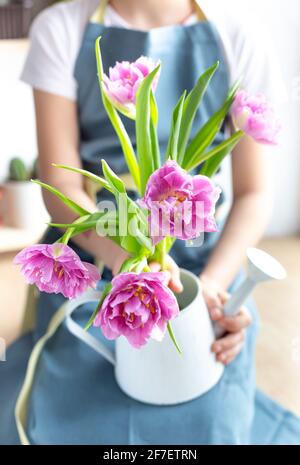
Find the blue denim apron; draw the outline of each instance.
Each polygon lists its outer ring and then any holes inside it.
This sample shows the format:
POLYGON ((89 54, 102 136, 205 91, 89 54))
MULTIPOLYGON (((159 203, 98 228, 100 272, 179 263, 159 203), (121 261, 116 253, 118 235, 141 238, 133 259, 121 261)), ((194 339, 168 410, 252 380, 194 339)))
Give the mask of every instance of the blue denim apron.
MULTIPOLYGON (((241 353, 231 365, 227 367, 221 380, 213 389, 198 399, 178 406, 162 407, 146 405, 133 400, 120 391, 115 381, 112 366, 71 334, 63 323, 46 344, 41 354, 28 403, 27 434, 31 444, 245 444, 259 440, 253 434, 253 421, 255 408, 255 382, 254 353, 257 328, 254 306, 247 302, 254 317, 254 323, 248 331, 245 345, 241 353)), ((105 71, 118 60, 134 60, 142 55, 161 60, 163 67, 156 95, 160 112, 158 130, 162 151, 166 147, 169 129, 171 110, 185 87, 189 91, 201 73, 219 59, 220 67, 196 117, 195 130, 221 105, 228 90, 228 75, 217 32, 209 21, 183 27, 177 26, 160 28, 147 32, 136 31, 88 23, 74 73, 78 83, 78 110, 80 126, 80 151, 84 167, 97 173, 100 169, 99 159, 104 157, 117 173, 125 172, 126 168, 119 144, 101 102, 96 76, 94 41, 100 34, 105 71)), ((19 443, 12 412, 18 392, 23 380, 27 359, 34 342, 44 333, 49 319, 64 301, 63 297, 41 293, 39 300, 37 328, 12 346, 8 354, 8 361, 0 367, 3 376, 0 386, 0 443, 19 443)), ((175 246, 173 253, 179 265, 198 273, 203 267, 218 236, 210 234, 202 248, 186 249, 181 242, 175 246)), ((93 309, 93 305, 86 305, 75 313, 78 322, 84 325, 93 309)), ((129 136, 135 141, 134 125, 130 120, 124 120, 129 136)), ((46 238, 50 243, 57 238, 57 231, 51 230, 46 238)), ((85 260, 93 260, 88 255, 74 247, 85 260)), ((103 340, 99 330, 92 329, 94 335, 103 340)), ((221 142, 225 134, 221 130, 216 141, 221 142)), ((238 285, 238 279, 233 283, 232 290, 238 285)), ((111 346, 112 342, 104 341, 111 346)))

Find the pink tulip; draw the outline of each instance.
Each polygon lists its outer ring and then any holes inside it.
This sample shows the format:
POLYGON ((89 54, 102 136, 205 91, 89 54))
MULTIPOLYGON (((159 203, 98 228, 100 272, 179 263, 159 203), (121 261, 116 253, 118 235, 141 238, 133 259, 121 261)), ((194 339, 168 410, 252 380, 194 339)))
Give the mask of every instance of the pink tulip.
POLYGON ((112 290, 106 297, 98 314, 94 322, 94 326, 101 328, 104 335, 107 339, 113 340, 121 336, 125 336, 131 345, 137 348, 142 347, 151 338, 161 341, 166 331, 168 321, 176 317, 179 312, 178 304, 174 295, 165 283, 166 275, 160 272, 156 273, 148 272, 150 273, 123 273, 115 277, 112 281, 112 290))
POLYGON ((149 219, 150 233, 154 244, 160 242, 164 237, 169 236, 184 240, 190 240, 199 237, 202 232, 213 232, 217 229, 214 217, 216 203, 220 195, 221 191, 210 179, 204 176, 191 176, 174 161, 167 161, 165 165, 153 173, 150 177, 147 184, 144 198, 140 201, 140 205, 150 211, 149 219))
MULTIPOLYGON (((143 79, 154 70, 158 63, 156 63, 149 58, 142 56, 134 62, 131 63, 127 61, 117 62, 115 66, 109 68, 109 77, 104 73, 103 80, 103 88, 110 101, 121 111, 133 117, 135 116, 136 95, 139 87, 143 79)), ((153 82, 153 90, 155 90, 159 78, 156 76, 153 82)))
POLYGON ((21 271, 29 284, 36 284, 39 290, 48 293, 62 294, 68 299, 74 298, 81 294, 89 287, 95 287, 97 282, 101 277, 96 267, 90 263, 82 262, 79 257, 69 246, 60 243, 56 243, 51 245, 41 244, 28 247, 19 253, 14 259, 14 263, 21 266, 21 271))
POLYGON ((254 96, 248 95, 246 91, 242 90, 237 92, 232 108, 232 115, 235 126, 259 143, 270 145, 274 145, 278 144, 278 137, 281 130, 281 125, 272 106, 270 106, 265 97, 261 94, 254 96))

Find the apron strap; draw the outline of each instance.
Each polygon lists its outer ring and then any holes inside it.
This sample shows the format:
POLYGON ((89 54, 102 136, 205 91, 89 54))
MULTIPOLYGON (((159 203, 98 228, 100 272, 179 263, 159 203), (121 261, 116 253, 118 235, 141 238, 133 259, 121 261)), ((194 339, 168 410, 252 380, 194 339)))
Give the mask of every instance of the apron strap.
POLYGON ((101 292, 96 292, 90 289, 73 301, 66 301, 55 313, 51 319, 46 332, 38 341, 35 345, 30 355, 23 384, 15 406, 15 420, 21 445, 30 445, 30 441, 26 433, 28 412, 28 407, 31 393, 35 378, 36 372, 40 357, 45 346, 48 341, 56 332, 62 323, 66 320, 68 330, 74 335, 98 352, 111 363, 115 362, 106 346, 99 350, 100 344, 94 337, 87 333, 71 319, 71 315, 79 306, 89 302, 98 302, 101 296, 101 292))
POLYGON ((200 8, 199 0, 194 0, 193 3, 194 3, 195 13, 199 22, 207 22, 208 20, 208 19, 204 13, 201 7, 200 8))
POLYGON ((52 337, 67 315, 67 303, 59 308, 52 318, 48 327, 47 331, 43 337, 37 342, 32 351, 28 363, 25 378, 15 406, 15 417, 17 429, 21 445, 30 445, 30 442, 26 432, 28 407, 31 392, 35 377, 36 369, 43 349, 47 341, 52 337))
MULTIPOLYGON (((98 24, 102 24, 104 23, 105 13, 106 8, 109 2, 109 0, 101 0, 99 5, 94 13, 90 19, 90 22, 98 24)), ((207 18, 199 4, 199 0, 193 0, 194 5, 195 13, 197 16, 199 22, 207 21, 207 18)))
POLYGON ((97 8, 90 19, 90 22, 98 24, 102 24, 104 23, 105 11, 108 4, 108 0, 101 0, 98 7, 97 8))

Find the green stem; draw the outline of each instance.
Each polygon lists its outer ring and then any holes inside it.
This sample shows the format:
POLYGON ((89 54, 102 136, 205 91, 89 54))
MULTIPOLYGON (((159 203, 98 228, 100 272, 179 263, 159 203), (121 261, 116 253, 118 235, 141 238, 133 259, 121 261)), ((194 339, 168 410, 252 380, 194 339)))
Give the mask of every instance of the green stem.
MULTIPOLYGON (((76 235, 76 228, 72 227, 69 227, 65 232, 63 235, 57 242, 61 243, 65 245, 68 245, 69 240, 74 236, 76 235)), ((83 223, 86 217, 81 217, 74 221, 73 225, 83 223)), ((93 227, 92 229, 94 229, 93 227)))
POLYGON ((169 335, 176 349, 180 355, 182 355, 182 351, 177 342, 173 332, 172 329, 170 322, 168 322, 167 327, 169 335))
POLYGON ((164 239, 158 244, 157 244, 156 248, 157 254, 156 252, 158 262, 160 263, 162 272, 167 270, 167 266, 166 259, 167 254, 166 239, 164 239))
POLYGON ((99 86, 102 98, 103 104, 108 116, 115 131, 119 139, 123 152, 129 171, 134 181, 138 191, 140 192, 141 185, 140 174, 140 170, 131 141, 126 130, 124 125, 116 110, 106 96, 104 92, 102 87, 103 73, 103 67, 101 54, 100 47, 100 41, 101 37, 97 37, 95 44, 96 62, 99 86))
POLYGON ((61 239, 61 243, 65 244, 63 245, 68 245, 68 243, 70 239, 71 238, 74 231, 74 230, 75 229, 71 228, 67 230, 64 234, 61 239))
POLYGON ((161 259, 161 265, 162 271, 165 271, 167 269, 166 258, 166 243, 165 238, 162 242, 161 259))
MULTIPOLYGON (((165 238, 165 239, 155 246, 155 253, 153 257, 152 258, 160 263, 162 272, 167 270, 166 256, 167 258, 167 251, 171 248, 173 241, 170 242, 170 238, 165 238)), ((176 338, 173 332, 170 322, 168 322, 167 327, 169 336, 179 354, 181 355, 182 353, 181 349, 178 344, 176 340, 176 338)), ((150 271, 149 267, 144 271, 150 271)))

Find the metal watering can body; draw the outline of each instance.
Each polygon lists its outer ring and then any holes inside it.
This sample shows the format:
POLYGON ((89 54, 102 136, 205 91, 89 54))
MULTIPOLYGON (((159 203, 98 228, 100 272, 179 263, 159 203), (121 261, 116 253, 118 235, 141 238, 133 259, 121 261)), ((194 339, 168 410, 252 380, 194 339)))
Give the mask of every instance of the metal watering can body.
POLYGON ((223 365, 216 361, 215 355, 211 351, 211 346, 215 338, 213 326, 205 303, 202 294, 200 280, 189 271, 181 270, 181 275, 184 291, 177 296, 179 305, 181 309, 179 316, 171 322, 172 328, 182 352, 179 354, 167 333, 161 343, 151 339, 142 349, 136 349, 129 344, 126 338, 120 337, 115 344, 115 353, 111 352, 106 346, 93 336, 82 329, 71 317, 72 312, 80 305, 100 299, 101 293, 96 291, 90 291, 75 301, 69 302, 66 323, 70 331, 95 350, 107 360, 114 365, 116 380, 119 386, 126 394, 135 399, 142 402, 159 405, 169 405, 182 403, 196 398, 208 391, 218 382, 223 373, 223 365))
MULTIPOLYGON (((211 352, 211 346, 214 341, 221 333, 219 327, 214 327, 209 315, 202 293, 200 280, 189 271, 181 270, 181 279, 185 290, 176 296, 181 310, 179 316, 171 322, 176 339, 182 351, 180 355, 168 335, 160 342, 151 339, 145 346, 140 349, 133 348, 124 337, 120 337, 116 342, 114 355, 108 348, 92 335, 84 331, 71 317, 72 312, 80 305, 100 299, 101 293, 94 291, 89 291, 80 298, 68 303, 66 323, 70 331, 115 366, 115 378, 119 386, 127 395, 141 402, 158 405, 171 405, 178 404, 192 400, 200 396, 215 386, 223 374, 224 366, 216 360, 215 354, 211 352)), ((263 252, 256 249, 249 249, 248 253, 249 267, 249 275, 224 307, 225 314, 233 316, 257 283, 271 279, 281 279, 285 278, 285 272, 279 263, 263 252)))
POLYGON ((140 351, 132 347, 125 338, 120 338, 116 343, 116 362, 115 373, 118 384, 125 393, 139 401, 160 405, 170 405, 189 401, 203 394, 212 388, 219 380, 223 372, 223 365, 216 361, 215 355, 211 351, 211 346, 215 338, 213 326, 205 303, 202 294, 200 280, 193 274, 185 270, 181 270, 181 278, 184 289, 183 293, 177 296, 179 305, 181 309, 179 316, 171 322, 172 328, 182 354, 178 353, 168 334, 164 337, 163 341, 159 342, 151 339, 140 351))

